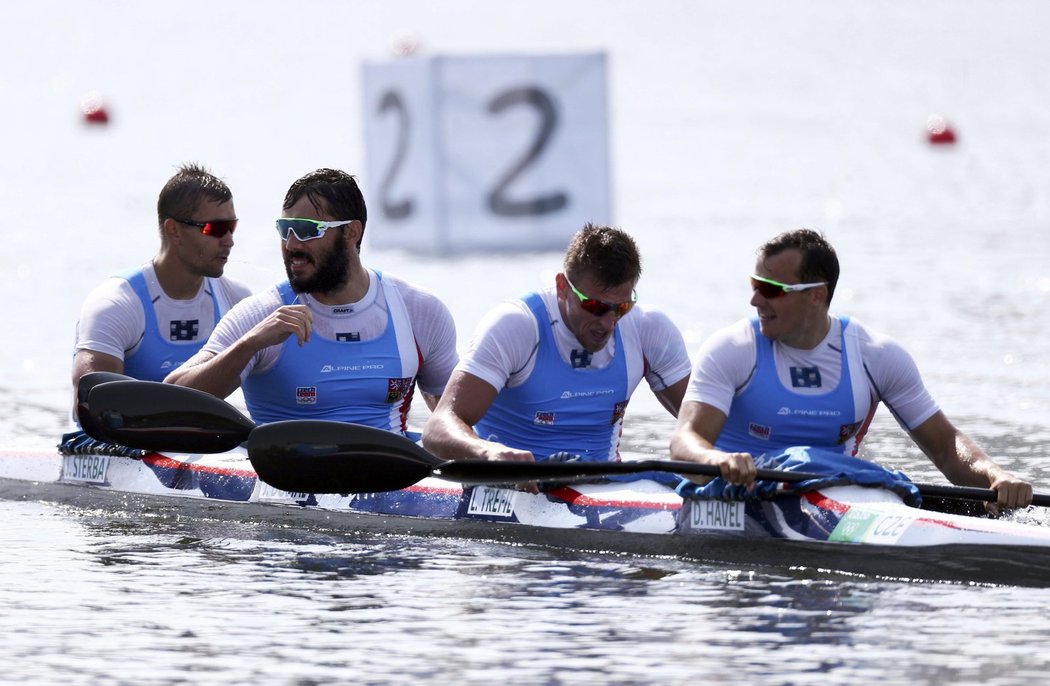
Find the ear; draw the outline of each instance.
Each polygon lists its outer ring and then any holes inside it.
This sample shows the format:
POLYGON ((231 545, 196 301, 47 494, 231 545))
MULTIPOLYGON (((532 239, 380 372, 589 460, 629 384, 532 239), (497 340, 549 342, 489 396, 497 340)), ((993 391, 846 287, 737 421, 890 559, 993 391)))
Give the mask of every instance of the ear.
POLYGON ((345 233, 350 244, 355 245, 361 240, 363 233, 363 226, 360 220, 354 220, 351 224, 347 225, 345 233))
POLYGON ((171 218, 165 218, 161 225, 161 233, 165 240, 170 242, 177 243, 179 237, 178 224, 171 218))
POLYGON ((561 271, 555 275, 556 290, 559 297, 560 298, 564 296, 568 289, 568 283, 567 278, 561 271))
POLYGON ((810 289, 807 293, 814 304, 821 307, 827 307, 827 299, 828 287, 825 285, 810 289))

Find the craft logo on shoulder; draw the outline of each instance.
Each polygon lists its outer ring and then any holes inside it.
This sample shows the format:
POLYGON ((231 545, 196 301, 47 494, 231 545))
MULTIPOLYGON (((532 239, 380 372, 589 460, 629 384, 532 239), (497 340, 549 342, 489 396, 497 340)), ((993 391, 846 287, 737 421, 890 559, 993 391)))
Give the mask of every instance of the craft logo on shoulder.
POLYGON ((613 410, 612 416, 610 424, 615 424, 624 418, 627 405, 629 401, 625 400, 615 404, 613 410))
POLYGON ((410 377, 406 378, 388 378, 388 391, 386 401, 388 403, 394 403, 404 398, 409 392, 412 386, 413 379, 410 377))
POLYGON ((748 433, 752 436, 764 440, 769 440, 771 435, 771 427, 761 425, 754 422, 749 422, 748 427, 748 433))
POLYGON ((312 405, 317 403, 317 386, 305 386, 303 387, 297 387, 295 391, 296 403, 300 405, 312 405))
POLYGON ((549 411, 537 411, 534 416, 533 423, 537 425, 549 426, 555 424, 555 412, 549 411))

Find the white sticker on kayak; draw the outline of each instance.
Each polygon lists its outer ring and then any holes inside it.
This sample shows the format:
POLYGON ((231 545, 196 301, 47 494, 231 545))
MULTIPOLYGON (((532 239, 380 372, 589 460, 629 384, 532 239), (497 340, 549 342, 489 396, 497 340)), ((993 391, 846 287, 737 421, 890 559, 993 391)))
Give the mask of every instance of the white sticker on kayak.
POLYGON ((472 490, 467 510, 468 514, 508 517, 513 516, 513 499, 517 492, 513 490, 478 486, 472 490))
POLYGON ((882 515, 865 511, 852 509, 844 515, 830 535, 828 540, 855 543, 882 544, 894 544, 900 539, 914 521, 915 517, 903 515, 882 515))
POLYGON ((63 461, 62 480, 96 484, 105 484, 109 463, 109 456, 103 455, 65 455, 63 461))
POLYGON ((741 531, 745 529, 744 505, 743 501, 696 500, 690 503, 689 516, 689 528, 700 530, 736 530, 741 531))
POLYGON ((257 484, 257 497, 258 501, 284 503, 305 501, 309 498, 309 494, 283 491, 276 488, 258 479, 257 484))

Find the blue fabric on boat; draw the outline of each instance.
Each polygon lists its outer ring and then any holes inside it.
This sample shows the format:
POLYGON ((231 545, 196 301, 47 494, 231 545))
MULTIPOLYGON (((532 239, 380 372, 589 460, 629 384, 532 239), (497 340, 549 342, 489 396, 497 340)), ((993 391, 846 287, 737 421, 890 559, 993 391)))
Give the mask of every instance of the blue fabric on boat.
POLYGON ((96 455, 100 454, 140 458, 146 455, 151 451, 137 449, 98 440, 88 435, 82 430, 77 430, 63 435, 58 448, 61 455, 96 455))
POLYGON ((827 475, 820 478, 794 483, 766 481, 756 481, 752 488, 728 483, 720 477, 716 477, 706 484, 700 485, 680 477, 676 491, 684 497, 729 499, 738 500, 766 500, 780 495, 806 492, 834 486, 853 485, 883 488, 898 494, 906 504, 917 507, 922 503, 917 486, 902 472, 888 469, 873 462, 848 456, 836 451, 802 446, 789 448, 779 453, 755 457, 756 466, 761 469, 773 469, 827 475))

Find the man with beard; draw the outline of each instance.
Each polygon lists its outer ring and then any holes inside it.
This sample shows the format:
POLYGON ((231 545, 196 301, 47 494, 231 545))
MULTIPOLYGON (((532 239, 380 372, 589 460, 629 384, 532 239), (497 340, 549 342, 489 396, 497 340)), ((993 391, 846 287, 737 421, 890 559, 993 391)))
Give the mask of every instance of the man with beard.
POLYGON ((355 178, 342 171, 321 168, 300 178, 289 187, 277 225, 288 280, 242 302, 222 319, 201 351, 164 381, 196 388, 224 398, 241 385, 252 420, 261 423, 290 419, 325 419, 358 423, 398 432, 405 432, 408 412, 417 382, 429 407, 434 408, 457 361, 455 325, 450 312, 436 296, 396 277, 363 266, 359 254, 367 216, 364 200, 355 178))
POLYGON ((251 294, 245 285, 222 275, 235 241, 233 235, 237 222, 231 191, 224 182, 197 164, 182 165, 161 189, 157 204, 160 249, 148 263, 110 278, 94 289, 84 301, 77 324, 72 379, 74 393, 83 374, 98 371, 118 373, 145 380, 158 381, 200 350, 220 318, 236 303, 251 294))

